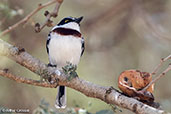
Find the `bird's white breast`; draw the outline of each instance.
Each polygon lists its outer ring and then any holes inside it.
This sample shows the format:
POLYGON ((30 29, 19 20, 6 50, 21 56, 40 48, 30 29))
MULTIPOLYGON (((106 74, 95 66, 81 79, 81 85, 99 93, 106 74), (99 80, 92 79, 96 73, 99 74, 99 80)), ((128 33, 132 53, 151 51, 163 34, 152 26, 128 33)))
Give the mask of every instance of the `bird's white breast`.
POLYGON ((62 36, 55 33, 52 33, 51 35, 51 39, 49 43, 49 60, 51 64, 56 65, 57 65, 58 68, 61 68, 66 65, 66 62, 69 62, 75 65, 77 65, 79 63, 81 54, 81 38, 78 38, 71 35, 66 36, 62 36))

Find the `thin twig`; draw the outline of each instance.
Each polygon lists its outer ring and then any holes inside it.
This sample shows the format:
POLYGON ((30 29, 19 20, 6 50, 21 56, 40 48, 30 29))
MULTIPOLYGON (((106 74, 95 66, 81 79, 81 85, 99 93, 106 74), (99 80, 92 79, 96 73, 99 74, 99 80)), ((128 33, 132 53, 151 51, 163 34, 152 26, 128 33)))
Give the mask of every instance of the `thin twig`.
POLYGON ((1 33, 0 32, 0 37, 4 36, 5 35, 11 31, 13 30, 20 25, 21 25, 25 24, 28 20, 40 10, 43 8, 48 6, 57 2, 60 4, 61 4, 63 0, 53 0, 51 1, 50 1, 44 4, 39 4, 38 7, 29 14, 24 18, 15 24, 9 27, 1 33))
POLYGON ((0 75, 4 77, 8 78, 17 82, 18 83, 23 83, 32 85, 37 86, 45 87, 49 88, 53 88, 57 87, 57 86, 56 82, 55 84, 49 84, 51 83, 41 81, 29 79, 27 78, 17 76, 9 72, 8 69, 2 69, 4 70, 0 69, 0 75))
POLYGON ((160 61, 160 62, 155 68, 151 74, 154 75, 155 75, 163 63, 168 60, 171 59, 171 55, 167 56, 166 58, 162 58, 160 61))
POLYGON ((52 22, 54 22, 50 20, 52 16, 53 18, 54 16, 54 18, 58 16, 58 12, 61 4, 63 1, 64 0, 58 0, 58 2, 57 2, 55 7, 53 11, 50 13, 47 11, 46 13, 48 14, 45 14, 46 18, 46 21, 40 26, 39 22, 38 24, 37 22, 35 26, 35 31, 38 32, 39 32, 46 26, 53 26, 52 22))
MULTIPOLYGON (((171 64, 169 64, 168 68, 165 70, 159 75, 149 83, 146 87, 141 90, 142 92, 147 90, 148 88, 162 77, 170 70, 171 70, 171 64)), ((171 59, 171 54, 165 58, 162 58, 160 62, 156 67, 151 74, 151 75, 155 75, 156 73, 164 62, 170 59, 171 59)))
POLYGON ((153 84, 166 74, 167 72, 171 70, 171 63, 167 68, 166 70, 165 70, 159 75, 149 83, 146 87, 141 90, 141 91, 145 91, 153 84))

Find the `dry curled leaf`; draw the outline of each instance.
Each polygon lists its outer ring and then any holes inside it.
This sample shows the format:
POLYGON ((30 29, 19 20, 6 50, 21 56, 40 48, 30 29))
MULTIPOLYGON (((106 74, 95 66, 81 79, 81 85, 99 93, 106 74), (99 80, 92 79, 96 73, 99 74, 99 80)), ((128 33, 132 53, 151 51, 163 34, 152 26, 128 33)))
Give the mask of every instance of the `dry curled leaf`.
POLYGON ((142 101, 154 101, 154 98, 152 94, 154 90, 154 84, 149 87, 146 91, 140 91, 145 87, 152 81, 152 77, 150 73, 145 72, 141 72, 138 70, 127 70, 123 72, 122 72, 119 77, 118 80, 118 86, 121 91, 125 94, 131 97, 133 97, 137 98, 142 101))

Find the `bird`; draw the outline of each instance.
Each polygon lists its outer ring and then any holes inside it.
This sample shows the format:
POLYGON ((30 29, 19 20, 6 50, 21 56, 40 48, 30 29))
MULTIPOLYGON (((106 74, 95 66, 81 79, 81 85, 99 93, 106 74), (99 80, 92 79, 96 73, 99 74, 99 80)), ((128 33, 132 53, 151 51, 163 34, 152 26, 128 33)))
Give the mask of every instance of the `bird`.
MULTIPOLYGON (((78 18, 69 16, 64 18, 55 26, 52 29, 49 33, 48 36, 46 43, 46 47, 49 59, 49 66, 54 67, 55 67, 62 70, 63 67, 67 65, 67 62, 77 66, 79 63, 80 59, 84 52, 85 47, 84 44, 84 39, 82 36, 80 29, 80 22, 82 21, 83 17, 84 16, 82 16, 78 18)), ((58 92, 55 103, 55 107, 58 108, 65 108, 66 106, 66 90, 65 86, 59 86, 58 88, 58 92)))

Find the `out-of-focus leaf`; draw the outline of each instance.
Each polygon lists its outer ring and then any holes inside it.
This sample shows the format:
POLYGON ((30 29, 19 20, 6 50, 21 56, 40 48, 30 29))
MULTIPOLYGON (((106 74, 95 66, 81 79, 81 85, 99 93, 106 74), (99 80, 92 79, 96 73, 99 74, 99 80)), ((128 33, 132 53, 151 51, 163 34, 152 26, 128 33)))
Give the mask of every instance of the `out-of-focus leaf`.
POLYGON ((12 9, 9 7, 10 6, 4 3, 0 3, 0 16, 4 18, 5 16, 7 19, 11 19, 15 16, 24 14, 23 13, 23 10, 22 9, 14 10, 16 9, 12 9))
POLYGON ((113 104, 110 105, 113 111, 114 112, 118 112, 116 111, 122 112, 121 108, 120 110, 116 105, 111 105, 113 104))
POLYGON ((96 114, 113 114, 115 113, 111 110, 103 110, 96 112, 96 114))
POLYGON ((79 109, 78 113, 81 114, 87 114, 87 110, 83 109, 79 109))

